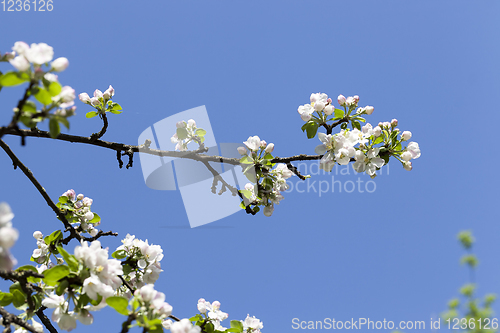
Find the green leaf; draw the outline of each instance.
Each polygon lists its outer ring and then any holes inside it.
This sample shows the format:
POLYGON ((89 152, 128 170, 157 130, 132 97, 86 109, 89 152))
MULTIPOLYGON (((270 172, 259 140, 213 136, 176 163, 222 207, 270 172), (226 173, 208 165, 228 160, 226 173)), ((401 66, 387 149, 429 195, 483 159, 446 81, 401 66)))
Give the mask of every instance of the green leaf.
POLYGON ((52 97, 56 96, 60 94, 62 90, 62 85, 61 87, 60 83, 54 81, 49 84, 48 89, 47 89, 49 93, 52 97))
POLYGON ((202 321, 203 319, 203 317, 199 314, 198 314, 194 316, 189 319, 191 322, 195 322, 202 321))
POLYGON ((339 109, 335 108, 337 109, 334 109, 334 115, 335 119, 341 119, 343 118, 345 114, 344 110, 339 109))
POLYGON ((188 134, 188 132, 186 128, 177 128, 177 131, 176 131, 178 139, 181 140, 183 140, 187 138, 188 134))
POLYGON ((86 223, 93 223, 91 224, 97 223, 101 221, 101 219, 99 215, 95 213, 93 213, 94 215, 93 219, 92 219, 86 223))
POLYGON ((205 325, 203 330, 207 333, 213 333, 214 331, 214 326, 211 322, 207 322, 205 325))
POLYGON ((39 102, 45 105, 48 105, 52 103, 52 100, 51 95, 48 91, 43 88, 38 87, 37 91, 34 96, 39 102))
POLYGON ((67 196, 60 196, 58 199, 59 202, 62 203, 67 203, 69 199, 67 196))
POLYGON ((56 118, 52 117, 49 122, 49 131, 51 138, 55 138, 59 135, 60 131, 60 127, 58 122, 56 118))
POLYGON ((23 106, 22 109, 22 111, 24 111, 32 113, 36 113, 37 111, 36 104, 32 101, 26 101, 23 106))
POLYGON ((55 290, 57 295, 60 296, 64 294, 69 285, 69 283, 67 279, 66 279, 62 281, 58 285, 55 290))
POLYGON ((249 190, 240 190, 240 193, 244 195, 245 198, 250 199, 253 193, 249 190))
POLYGON ((12 303, 13 297, 14 296, 10 293, 8 293, 0 292, 0 306, 2 306, 4 307, 12 303))
POLYGON ((64 259, 68 265, 71 270, 75 272, 78 271, 79 264, 78 261, 74 255, 70 255, 62 246, 57 246, 57 249, 64 259))
POLYGON ((253 164, 254 162, 253 158, 249 156, 246 155, 244 156, 240 159, 240 163, 245 164, 253 164))
POLYGON ((79 298, 78 299, 77 306, 78 308, 82 308, 90 302, 90 298, 86 295, 88 294, 81 294, 79 298))
POLYGON ((200 128, 198 129, 197 129, 195 133, 196 133, 197 136, 201 137, 205 136, 207 132, 205 132, 207 131, 201 128, 200 128))
POLYGON ((18 308, 25 304, 26 302, 26 298, 24 294, 18 290, 15 290, 12 292, 13 298, 12 302, 15 307, 18 308))
POLYGON ((29 265, 26 265, 19 267, 14 271, 29 271, 27 270, 32 271, 38 273, 38 271, 35 266, 29 265))
POLYGON ((127 309, 128 305, 128 301, 126 298, 117 296, 111 296, 113 297, 108 297, 106 300, 106 304, 107 304, 114 309, 120 314, 128 316, 129 312, 127 309))
POLYGON ((90 303, 95 306, 99 305, 100 304, 102 300, 102 296, 98 294, 98 299, 96 300, 90 299, 90 303))
POLYGON ((352 121, 352 128, 355 129, 355 128, 359 130, 361 130, 361 126, 359 122, 357 121, 352 121))
POLYGON ((110 110, 112 111, 108 111, 114 114, 118 114, 122 113, 122 111, 110 110))
POLYGON ((57 241, 62 239, 63 237, 61 230, 56 230, 44 239, 45 243, 49 245, 51 245, 57 241))
POLYGON ((45 277, 43 280, 48 285, 52 286, 56 285, 57 281, 69 275, 70 271, 69 267, 64 265, 59 265, 44 271, 43 273, 45 277))
POLYGON ((124 250, 118 250, 112 253, 112 257, 116 259, 123 259, 127 257, 127 252, 124 250))
POLYGON ((231 328, 239 329, 240 330, 235 332, 242 332, 243 330, 243 326, 241 322, 237 320, 231 320, 230 324, 231 328))
MULTIPOLYGON (((114 101, 111 105, 111 107, 107 110, 110 111, 117 111, 122 110, 122 108, 118 103, 114 103, 114 101)), ((109 102, 108 103, 109 105, 109 102)))
POLYGON ((133 269, 130 265, 126 264, 124 266, 123 264, 123 269, 124 275, 128 275, 129 273, 133 271, 133 269))
POLYGON ((11 71, 12 72, 8 72, 0 77, 0 86, 4 86, 7 87, 11 86, 15 86, 23 83, 29 81, 29 76, 27 73, 23 72, 22 73, 11 71))
POLYGON ((86 114, 86 118, 92 118, 98 115, 98 113, 94 111, 91 111, 86 114))
POLYGON ((63 124, 68 130, 70 126, 69 124, 69 121, 64 117, 58 116, 54 117, 56 118, 58 122, 63 124))
POLYGON ((315 137, 318 129, 318 124, 314 122, 312 122, 308 127, 307 125, 306 132, 307 130, 307 135, 308 139, 311 139, 315 137))
POLYGON ((384 139, 382 135, 381 135, 375 139, 373 143, 374 144, 378 144, 384 141, 384 139))

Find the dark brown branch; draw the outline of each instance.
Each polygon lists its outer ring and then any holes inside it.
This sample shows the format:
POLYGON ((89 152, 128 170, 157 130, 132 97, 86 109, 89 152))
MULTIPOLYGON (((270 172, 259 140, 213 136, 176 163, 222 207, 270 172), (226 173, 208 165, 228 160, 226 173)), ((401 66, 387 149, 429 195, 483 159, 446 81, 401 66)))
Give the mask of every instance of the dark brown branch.
POLYGON ((289 161, 287 164, 287 168, 295 174, 296 176, 302 180, 306 180, 307 178, 300 173, 297 168, 298 167, 293 166, 289 161))
POLYGON ((105 134, 108 127, 108 122, 107 117, 105 113, 101 113, 103 114, 100 114, 100 117, 103 121, 103 126, 101 130, 97 133, 92 134, 90 138, 91 138, 92 141, 94 141, 100 138, 105 134))
POLYGON ((136 319, 137 315, 136 313, 130 313, 126 321, 124 323, 123 321, 121 333, 125 333, 129 332, 129 327, 135 319, 136 319))
POLYGON ((39 308, 39 309, 36 313, 36 314, 46 328, 52 333, 58 333, 58 332, 54 327, 49 319, 44 313, 43 311, 48 308, 44 307, 46 306, 43 306, 39 308))
POLYGON ((3 319, 3 326, 7 327, 4 331, 10 332, 10 325, 12 323, 22 327, 27 330, 34 333, 38 333, 34 327, 15 315, 6 311, 3 307, 0 307, 0 315, 2 315, 3 319), (8 326, 9 330, 7 330, 8 326))
POLYGON ((37 189, 42 196, 46 202, 52 209, 63 223, 67 231, 70 231, 71 235, 79 241, 82 240, 80 236, 74 229, 68 221, 63 213, 59 209, 51 199, 45 190, 34 176, 32 172, 25 166, 13 152, 10 148, 4 141, 0 139, 0 147, 8 154, 12 161, 15 167, 19 167, 22 171, 37 189))

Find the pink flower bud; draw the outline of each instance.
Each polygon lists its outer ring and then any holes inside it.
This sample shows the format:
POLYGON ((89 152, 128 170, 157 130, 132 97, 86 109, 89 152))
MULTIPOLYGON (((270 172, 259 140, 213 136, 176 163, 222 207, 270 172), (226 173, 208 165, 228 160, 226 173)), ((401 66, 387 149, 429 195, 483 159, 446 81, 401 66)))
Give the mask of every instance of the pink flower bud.
POLYGON ((82 200, 84 197, 84 195, 82 194, 78 194, 77 196, 77 200, 82 200))
POLYGON ((404 163, 403 166, 405 170, 410 171, 412 170, 412 162, 407 161, 407 162, 404 163))
POLYGON ((381 132, 382 130, 380 126, 376 126, 373 130, 373 133, 375 137, 377 137, 381 135, 381 132))
POLYGON ((239 153, 241 154, 239 155, 246 155, 247 153, 247 151, 245 147, 240 146, 240 147, 237 148, 238 152, 239 153))
POLYGON ((391 124, 392 127, 396 127, 398 124, 398 123, 397 119, 392 119, 391 124))
POLYGON ((378 125, 379 127, 383 128, 384 127, 384 123, 383 122, 379 122, 378 125))
POLYGON ((60 57, 60 58, 55 59, 51 64, 53 70, 57 72, 59 72, 63 71, 68 67, 69 63, 68 59, 64 57, 60 57))
POLYGON ((367 115, 371 115, 373 113, 374 109, 374 107, 372 106, 366 106, 365 109, 365 111, 367 115))
POLYGON ((401 136, 402 141, 406 141, 410 139, 411 139, 412 135, 413 134, 409 131, 404 131, 402 134, 402 138, 401 136))
POLYGON ((346 102, 346 100, 345 96, 341 95, 338 96, 338 101, 339 105, 343 106, 346 102))
POLYGON ((274 143, 269 143, 271 144, 268 144, 265 150, 266 153, 272 153, 274 149, 274 143))
POLYGON ((349 106, 355 105, 355 101, 353 97, 348 97, 346 100, 346 104, 349 106))
POLYGON ((219 308, 220 310, 221 303, 218 301, 214 301, 212 304, 212 306, 213 308, 218 310, 219 308))
POLYGON ((115 92, 113 87, 110 85, 108 89, 103 93, 103 98, 107 100, 109 100, 113 95, 114 97, 114 92, 115 92))
POLYGON ((98 106, 102 105, 101 104, 101 102, 100 102, 98 97, 94 97, 90 98, 90 104, 95 107, 98 106))
POLYGON ((325 110, 323 110, 326 115, 331 115, 333 113, 334 109, 332 105, 330 104, 328 105, 323 109, 325 110))
POLYGON ((93 96, 97 98, 102 98, 103 96, 102 92, 98 89, 97 88, 94 92, 94 95, 93 96))
POLYGON ((356 104, 359 102, 359 97, 360 96, 356 95, 354 96, 353 97, 353 98, 356 104))
POLYGON ((260 145, 261 148, 266 148, 267 144, 268 143, 264 140, 261 140, 260 145))
POLYGON ((33 237, 38 240, 39 239, 43 238, 43 234, 39 231, 35 231, 33 234, 33 237))
POLYGON ((67 197, 71 200, 75 200, 74 199, 76 196, 75 190, 71 189, 67 191, 61 196, 65 196, 67 197))
POLYGON ((384 121, 383 126, 387 128, 390 127, 391 127, 391 124, 389 122, 385 122, 384 121))
POLYGON ((79 97, 80 101, 85 102, 83 103, 89 104, 90 102, 90 96, 86 93, 83 93, 79 94, 79 97))

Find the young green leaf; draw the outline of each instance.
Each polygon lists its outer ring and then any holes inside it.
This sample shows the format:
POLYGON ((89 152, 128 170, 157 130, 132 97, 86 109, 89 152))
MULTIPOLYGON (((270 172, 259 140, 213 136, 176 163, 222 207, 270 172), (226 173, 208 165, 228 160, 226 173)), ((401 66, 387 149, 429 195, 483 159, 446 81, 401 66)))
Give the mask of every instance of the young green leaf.
POLYGON ((98 113, 94 111, 89 111, 91 112, 86 113, 86 118, 92 118, 98 115, 98 113))
POLYGON ((0 77, 0 86, 8 87, 11 86, 15 86, 23 83, 29 81, 29 76, 27 73, 23 72, 22 73, 16 72, 7 72, 7 73, 1 76, 0 77))
POLYGON ((14 290, 12 293, 13 298, 12 301, 13 304, 17 309, 26 303, 26 298, 24 294, 18 290, 14 290))
POLYGON ((55 117, 52 117, 49 122, 49 133, 51 137, 51 138, 55 138, 59 135, 60 131, 60 128, 59 123, 55 117))
POLYGON ((112 297, 108 297, 106 300, 106 304, 107 304, 114 309, 119 313, 126 316, 130 313, 127 309, 128 305, 128 301, 125 297, 113 296, 112 297))
POLYGON ((48 105, 52 103, 52 97, 50 93, 46 90, 43 88, 38 87, 36 94, 34 95, 37 100, 41 103, 45 105, 48 105))
POLYGON ((13 299, 13 295, 10 293, 8 293, 0 292, 0 306, 2 306, 4 307, 12 303, 13 299))
POLYGON ((176 131, 178 139, 181 140, 183 140, 187 138, 188 134, 188 132, 186 128, 177 128, 177 131, 176 131))
POLYGON ((54 286, 56 285, 57 281, 69 275, 70 271, 69 267, 64 265, 59 265, 44 271, 43 273, 45 277, 43 280, 47 285, 54 286))
POLYGON ((52 97, 56 96, 60 94, 62 90, 61 84, 57 82, 54 81, 50 83, 47 90, 52 97))
POLYGON ((71 270, 75 272, 78 271, 78 267, 79 265, 78 261, 74 255, 70 255, 62 246, 57 246, 57 249, 64 259, 68 265, 71 270))

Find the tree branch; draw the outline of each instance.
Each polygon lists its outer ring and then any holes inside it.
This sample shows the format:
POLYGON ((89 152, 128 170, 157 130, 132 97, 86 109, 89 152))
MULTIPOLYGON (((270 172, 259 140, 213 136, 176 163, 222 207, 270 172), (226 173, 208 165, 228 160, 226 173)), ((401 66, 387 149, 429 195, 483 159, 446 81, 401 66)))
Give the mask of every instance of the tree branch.
POLYGON ((52 209, 63 223, 67 231, 70 231, 72 237, 77 239, 79 241, 81 240, 81 236, 77 233, 68 221, 63 213, 59 209, 51 199, 45 190, 34 176, 32 172, 25 166, 13 152, 10 148, 4 141, 0 139, 0 147, 8 154, 12 161, 15 168, 19 167, 22 171, 37 189, 42 196, 46 202, 52 209))
POLYGON ((100 116, 103 121, 103 126, 101 130, 97 133, 92 134, 91 137, 90 137, 92 141, 94 141, 100 138, 105 134, 108 127, 108 122, 107 117, 105 113, 100 114, 100 116))
POLYGON ((7 329, 3 331, 5 332, 10 332, 10 324, 13 323, 17 325, 22 327, 27 330, 34 333, 39 333, 34 327, 15 315, 6 311, 3 307, 0 307, 0 315, 2 315, 3 319, 3 324, 6 328, 7 329))
POLYGON ((39 308, 39 309, 36 313, 36 314, 41 321, 48 330, 52 333, 58 333, 58 332, 54 327, 49 319, 44 313, 43 311, 48 308, 44 307, 46 306, 43 306, 39 308))

